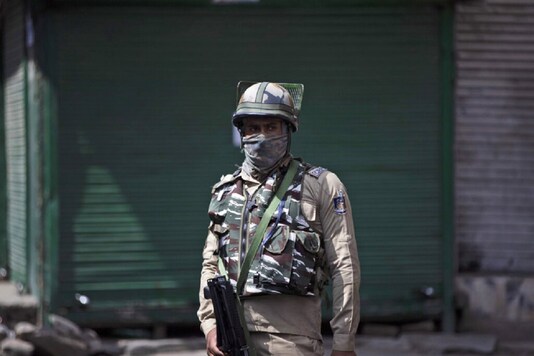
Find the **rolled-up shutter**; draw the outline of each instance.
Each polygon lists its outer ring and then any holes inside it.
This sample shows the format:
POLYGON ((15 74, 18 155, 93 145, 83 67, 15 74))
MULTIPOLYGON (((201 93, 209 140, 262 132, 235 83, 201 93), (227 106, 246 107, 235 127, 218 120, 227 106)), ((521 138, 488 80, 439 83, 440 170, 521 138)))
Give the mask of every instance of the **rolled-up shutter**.
POLYGON ((208 223, 206 212, 212 186, 223 173, 232 173, 243 156, 232 145, 230 119, 235 104, 235 86, 239 80, 264 80, 305 83, 301 128, 293 137, 293 154, 336 172, 347 186, 353 207, 362 267, 362 310, 364 317, 382 317, 390 315, 425 316, 439 314, 443 282, 442 267, 440 132, 440 82, 439 11, 436 6, 327 9, 181 8, 112 7, 59 9, 55 16, 58 96, 60 227, 59 293, 53 307, 82 322, 136 322, 193 320, 197 299, 201 254, 208 223), (92 302, 86 312, 76 306, 75 294, 87 295, 92 302), (422 297, 425 291, 438 299, 432 304, 422 297))

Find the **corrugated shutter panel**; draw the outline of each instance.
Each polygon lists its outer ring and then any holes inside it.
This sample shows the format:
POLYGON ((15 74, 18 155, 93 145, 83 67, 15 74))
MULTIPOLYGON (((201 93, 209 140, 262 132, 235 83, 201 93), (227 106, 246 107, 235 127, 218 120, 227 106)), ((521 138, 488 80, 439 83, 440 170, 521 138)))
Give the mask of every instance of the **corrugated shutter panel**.
POLYGON ((532 242, 534 227, 534 53, 534 2, 495 1, 478 1, 457 5, 456 40, 458 76, 457 84, 456 141, 456 229, 460 255, 460 267, 462 271, 525 272, 534 272, 534 246, 532 242))
POLYGON ((439 36, 437 7, 426 7, 325 10, 210 8, 200 9, 154 8, 134 8, 67 9, 58 14, 59 128, 61 229, 60 300, 55 308, 66 308, 72 317, 84 321, 175 320, 193 319, 196 306, 201 252, 208 222, 206 214, 210 187, 222 173, 230 173, 243 158, 231 142, 230 117, 235 104, 234 89, 238 80, 296 81, 306 84, 301 129, 294 137, 294 153, 337 172, 348 187, 354 207, 364 282, 362 291, 363 313, 376 317, 400 312, 410 316, 436 312, 416 294, 422 287, 433 287, 441 295, 440 162, 439 36), (87 295, 94 301, 88 313, 78 312, 73 301, 76 291, 87 295), (183 308, 184 314, 165 312, 165 308, 183 308), (159 315, 139 310, 158 307, 159 315))
POLYGON ((26 284, 27 280, 27 206, 26 151, 25 82, 24 55, 24 26, 22 1, 10 1, 5 4, 7 13, 5 17, 4 48, 5 108, 6 161, 7 165, 7 227, 9 258, 9 266, 12 280, 26 284))

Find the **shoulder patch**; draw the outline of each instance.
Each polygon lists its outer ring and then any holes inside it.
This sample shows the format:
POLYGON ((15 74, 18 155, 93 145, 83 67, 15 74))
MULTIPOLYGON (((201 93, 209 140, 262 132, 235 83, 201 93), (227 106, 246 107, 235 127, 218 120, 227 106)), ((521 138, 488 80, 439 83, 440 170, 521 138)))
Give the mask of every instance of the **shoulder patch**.
POLYGON ((341 215, 346 213, 346 206, 344 192, 341 190, 339 190, 336 197, 333 198, 333 202, 334 210, 336 214, 341 215))
POLYGON ((316 178, 319 178, 321 174, 328 170, 326 168, 320 167, 315 167, 311 169, 307 172, 307 173, 316 178))

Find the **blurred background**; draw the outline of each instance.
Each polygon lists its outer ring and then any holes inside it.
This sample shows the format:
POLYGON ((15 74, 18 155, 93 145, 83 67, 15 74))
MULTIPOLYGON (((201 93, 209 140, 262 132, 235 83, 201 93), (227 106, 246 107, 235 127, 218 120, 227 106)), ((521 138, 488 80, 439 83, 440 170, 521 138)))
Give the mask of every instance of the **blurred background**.
MULTIPOLYGON (((231 114, 235 108, 237 83, 241 80, 303 83, 305 87, 300 130, 293 137, 292 154, 337 173, 347 187, 353 208, 362 272, 361 302, 362 324, 430 321, 443 330, 502 328, 517 330, 534 326, 534 18, 534 1, 509 0, 445 1, 436 0, 316 1, 234 0, 1 0, 0 5, 1 57, 0 116, 3 120, 0 143, 0 270, 3 279, 37 300, 39 321, 53 312, 90 328, 197 326, 196 315, 201 253, 208 226, 207 209, 212 185, 242 162, 242 154, 232 142, 231 114)), ((330 312, 325 305, 325 321, 330 312)))

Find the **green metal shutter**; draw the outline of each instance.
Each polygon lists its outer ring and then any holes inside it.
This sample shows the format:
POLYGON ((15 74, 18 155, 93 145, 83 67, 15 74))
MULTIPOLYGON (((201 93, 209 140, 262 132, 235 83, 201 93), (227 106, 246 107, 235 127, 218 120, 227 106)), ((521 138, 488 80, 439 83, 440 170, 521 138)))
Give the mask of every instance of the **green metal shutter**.
POLYGON ((56 16, 58 74, 60 234, 59 297, 52 307, 66 312, 73 318, 85 323, 149 322, 194 320, 202 249, 208 222, 206 214, 210 187, 222 173, 230 173, 243 157, 231 143, 230 117, 235 104, 234 89, 238 80, 302 81, 306 86, 301 129, 293 138, 293 153, 337 173, 348 187, 354 211, 362 268, 362 316, 383 318, 397 313, 411 317, 437 314, 443 285, 441 245, 440 82, 439 12, 437 7, 389 7, 326 9, 175 8, 86 8, 61 9, 56 16), (85 294, 93 301, 86 312, 76 308, 75 293, 85 294), (434 288, 437 299, 433 304, 421 298, 420 289, 434 288))
POLYGON ((6 160, 7 168, 7 229, 9 256, 9 267, 12 280, 23 284, 27 284, 27 181, 26 172, 27 168, 26 147, 25 82, 23 1, 10 1, 5 4, 7 13, 5 17, 4 32, 4 48, 5 112, 6 160))

